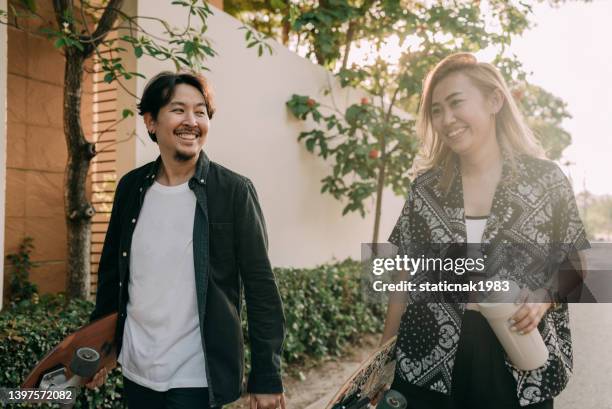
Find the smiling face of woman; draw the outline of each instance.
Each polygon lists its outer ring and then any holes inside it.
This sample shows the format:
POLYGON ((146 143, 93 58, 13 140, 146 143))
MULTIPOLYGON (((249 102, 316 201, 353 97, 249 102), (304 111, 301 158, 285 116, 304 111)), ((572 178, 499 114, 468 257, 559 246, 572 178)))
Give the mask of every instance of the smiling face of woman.
POLYGON ((499 109, 498 96, 493 93, 487 96, 473 83, 471 79, 461 72, 456 72, 450 74, 439 81, 433 90, 431 104, 431 120, 433 129, 445 144, 455 153, 460 156, 472 154, 481 147, 489 145, 495 141, 495 119, 494 115, 499 109))

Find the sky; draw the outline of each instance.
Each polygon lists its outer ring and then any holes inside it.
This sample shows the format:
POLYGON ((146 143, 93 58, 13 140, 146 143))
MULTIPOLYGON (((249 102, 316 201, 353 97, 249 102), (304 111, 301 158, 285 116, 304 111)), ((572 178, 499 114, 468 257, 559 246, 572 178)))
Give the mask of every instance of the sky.
POLYGON ((612 84, 612 0, 597 0, 590 3, 572 2, 555 9, 545 5, 535 7, 534 22, 538 25, 514 40, 511 48, 528 72, 533 72, 529 77, 530 82, 540 86, 566 101, 572 118, 564 121, 563 126, 573 137, 572 145, 564 150, 564 158, 575 164, 568 169, 576 192, 586 189, 595 194, 612 194, 612 84))
MULTIPOLYGON (((529 72, 528 81, 542 87, 565 101, 572 118, 564 120, 562 125, 572 136, 572 143, 564 152, 561 162, 570 162, 572 166, 564 166, 563 170, 570 176, 576 192, 582 192, 585 188, 591 193, 612 195, 612 84, 612 0, 596 0, 589 2, 571 1, 556 8, 544 4, 534 5, 534 13, 530 18, 535 26, 515 39, 509 49, 523 64, 525 71, 529 72)), ((387 46, 378 53, 391 62, 399 57, 401 47, 396 37, 389 39, 387 46)), ((371 47, 365 46, 351 51, 348 63, 374 59, 371 47)), ((495 54, 485 50, 476 56, 483 61, 491 61, 495 54)))

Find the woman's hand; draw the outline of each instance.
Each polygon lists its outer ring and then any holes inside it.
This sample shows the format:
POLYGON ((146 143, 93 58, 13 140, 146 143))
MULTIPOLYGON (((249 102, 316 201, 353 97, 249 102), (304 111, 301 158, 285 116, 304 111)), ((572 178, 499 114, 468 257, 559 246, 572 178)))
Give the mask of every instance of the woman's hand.
POLYGON ((285 397, 283 393, 278 394, 251 394, 249 397, 249 409, 286 409, 285 397))
POLYGON ((515 301, 515 304, 522 304, 521 306, 509 320, 510 324, 512 325, 510 329, 517 332, 522 335, 527 334, 534 330, 538 325, 544 315, 551 306, 550 298, 545 290, 541 290, 531 291, 527 289, 522 289, 519 295, 515 301))

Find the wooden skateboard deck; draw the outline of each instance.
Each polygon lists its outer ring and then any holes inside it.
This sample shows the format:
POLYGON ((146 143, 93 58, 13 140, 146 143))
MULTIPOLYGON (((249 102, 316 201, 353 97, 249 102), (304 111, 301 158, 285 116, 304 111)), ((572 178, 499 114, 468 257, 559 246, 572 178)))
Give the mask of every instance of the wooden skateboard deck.
POLYGON ((83 347, 93 348, 100 356, 100 360, 98 364, 98 370, 103 367, 111 367, 116 361, 116 350, 114 342, 117 318, 117 313, 113 313, 89 324, 69 335, 63 340, 44 357, 39 362, 26 378, 21 387, 24 388, 36 388, 40 386, 40 382, 43 376, 51 371, 62 368, 66 370, 67 376, 72 376, 70 369, 70 365, 76 350, 83 347))
POLYGON ((334 397, 328 404, 325 409, 338 409, 367 408, 374 398, 381 395, 385 387, 391 384, 395 370, 395 357, 394 353, 395 349, 396 337, 393 337, 369 356, 349 378, 338 391, 334 397))

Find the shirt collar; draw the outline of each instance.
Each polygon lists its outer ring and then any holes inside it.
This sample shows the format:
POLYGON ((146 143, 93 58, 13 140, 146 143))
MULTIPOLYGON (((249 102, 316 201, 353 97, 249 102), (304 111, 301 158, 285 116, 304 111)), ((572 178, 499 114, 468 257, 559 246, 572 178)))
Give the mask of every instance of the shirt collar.
MULTIPOLYGON (((208 171, 210 166, 210 161, 209 159, 203 150, 201 150, 196 164, 196 168, 194 174, 190 179, 190 182, 192 179, 196 183, 201 185, 205 185, 207 180, 208 171)), ((160 154, 153 164, 146 176, 147 185, 149 186, 152 185, 158 172, 162 162, 160 154)))

